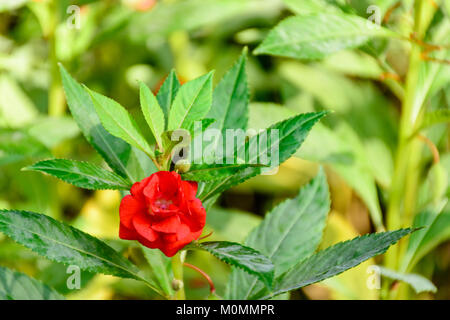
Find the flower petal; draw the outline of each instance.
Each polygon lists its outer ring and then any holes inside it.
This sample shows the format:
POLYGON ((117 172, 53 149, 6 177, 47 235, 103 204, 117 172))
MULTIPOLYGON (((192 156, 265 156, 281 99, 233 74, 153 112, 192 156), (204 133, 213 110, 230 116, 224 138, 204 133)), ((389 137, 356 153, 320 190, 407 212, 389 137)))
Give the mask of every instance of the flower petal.
POLYGON ((142 237, 147 240, 151 242, 156 241, 158 237, 158 235, 151 227, 151 221, 150 217, 145 215, 145 214, 140 213, 133 218, 133 224, 137 233, 142 237))
POLYGON ((125 226, 121 223, 120 222, 119 229, 119 238, 125 240, 136 240, 138 239, 138 235, 136 233, 134 229, 130 229, 125 226))
POLYGON ((177 232, 181 225, 180 219, 177 215, 173 215, 169 217, 161 220, 157 222, 153 222, 151 226, 153 230, 160 232, 167 233, 177 233, 177 232))
POLYGON ((133 217, 135 216, 144 209, 142 205, 131 195, 126 195, 122 200, 119 208, 120 222, 126 227, 130 229, 134 228, 133 227, 132 222, 133 217))

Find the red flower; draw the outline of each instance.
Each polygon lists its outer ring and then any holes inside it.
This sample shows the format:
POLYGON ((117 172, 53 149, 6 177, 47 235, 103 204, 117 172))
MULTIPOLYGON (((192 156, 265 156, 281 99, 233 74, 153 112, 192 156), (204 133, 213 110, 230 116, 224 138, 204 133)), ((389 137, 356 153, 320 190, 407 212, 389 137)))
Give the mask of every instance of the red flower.
POLYGON ((146 247, 153 248, 159 248, 166 256, 170 257, 174 255, 190 242, 199 238, 205 225, 206 213, 200 200, 196 198, 197 188, 197 182, 182 181, 180 175, 175 172, 159 171, 132 186, 131 193, 123 198, 120 205, 120 223, 119 238, 129 240, 137 240, 146 247))

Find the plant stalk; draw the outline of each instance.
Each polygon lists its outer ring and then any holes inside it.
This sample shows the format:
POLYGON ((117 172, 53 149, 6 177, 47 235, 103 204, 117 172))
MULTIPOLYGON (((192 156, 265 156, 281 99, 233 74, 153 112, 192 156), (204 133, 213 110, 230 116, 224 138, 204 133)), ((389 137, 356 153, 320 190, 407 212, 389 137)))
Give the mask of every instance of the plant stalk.
MULTIPOLYGON (((420 112, 414 109, 416 96, 420 75, 420 69, 422 61, 421 54, 421 46, 413 42, 412 44, 408 71, 406 79, 405 94, 402 106, 402 111, 400 123, 398 147, 396 153, 394 172, 389 198, 387 216, 387 224, 388 230, 393 230, 408 226, 412 223, 414 213, 416 204, 422 143, 416 139, 412 138, 414 134, 420 112)), ((405 247, 405 241, 403 240, 396 245, 392 246, 385 256, 385 266, 390 269, 397 270, 405 247)), ((416 36, 421 38, 424 33, 421 21, 422 0, 415 0, 415 19, 414 32, 416 36)), ((392 297, 389 291, 389 283, 386 282, 383 288, 382 295, 385 298, 392 297)))
POLYGON ((172 268, 174 276, 174 279, 172 283, 175 293, 173 297, 171 297, 175 300, 185 300, 185 295, 183 277, 183 251, 179 251, 176 255, 172 257, 172 268))

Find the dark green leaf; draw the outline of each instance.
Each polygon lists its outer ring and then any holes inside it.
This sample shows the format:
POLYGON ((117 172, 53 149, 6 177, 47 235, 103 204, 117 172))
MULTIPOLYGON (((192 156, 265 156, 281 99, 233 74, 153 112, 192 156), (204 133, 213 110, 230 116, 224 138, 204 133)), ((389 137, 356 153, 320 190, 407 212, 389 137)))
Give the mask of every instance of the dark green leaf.
MULTIPOLYGON (((278 130, 278 139, 273 140, 268 139, 267 148, 259 148, 257 153, 253 156, 260 157, 264 152, 270 160, 273 152, 278 152, 278 159, 280 164, 285 161, 296 152, 303 142, 309 132, 317 121, 321 119, 328 112, 319 112, 315 113, 309 113, 301 114, 273 125, 268 129, 266 134, 268 138, 272 129, 278 130)), ((233 175, 228 176, 227 178, 209 183, 203 187, 198 195, 201 200, 205 200, 221 192, 250 178, 262 173, 263 168, 259 167, 250 167, 239 171, 233 175)), ((246 144, 244 148, 248 150, 250 145, 254 145, 264 132, 252 137, 246 144)), ((246 163, 258 163, 257 159, 247 159, 246 163)))
POLYGON ((79 161, 62 159, 54 159, 50 160, 44 160, 27 167, 24 170, 38 171, 46 173, 56 177, 66 182, 81 188, 94 190, 103 189, 129 190, 131 187, 131 183, 120 176, 112 172, 87 162, 83 162, 79 161))
POLYGON ((181 85, 176 75, 175 70, 171 70, 169 74, 161 87, 158 92, 156 97, 163 112, 165 116, 165 124, 167 125, 170 109, 173 102, 177 94, 178 90, 181 85))
POLYGON ((248 113, 249 91, 247 81, 245 67, 246 69, 247 49, 244 49, 243 53, 234 65, 225 75, 214 90, 212 105, 207 117, 217 120, 211 127, 221 131, 225 129, 247 129, 248 113))
POLYGON ((321 281, 339 274, 358 265, 364 261, 374 256, 384 253, 390 246, 394 244, 403 237, 414 231, 413 229, 400 229, 400 230, 384 232, 366 235, 347 241, 339 243, 319 252, 300 262, 285 273, 275 279, 274 291, 267 295, 262 291, 249 298, 251 299, 264 298, 268 298, 321 281))
MULTIPOLYGON (((330 208, 330 201, 327 181, 324 171, 320 169, 317 177, 301 189, 297 197, 283 202, 266 215, 262 223, 250 233, 244 244, 259 251, 273 261, 275 268, 275 276, 278 276, 312 254, 317 248, 321 240, 326 218, 330 208)), ((239 270, 233 270, 229 280, 228 295, 230 299, 246 299, 262 289, 262 285, 239 270)))
POLYGON ((75 265, 84 270, 95 273, 101 273, 126 278, 130 278, 144 281, 150 286, 148 282, 138 275, 139 270, 126 259, 113 249, 101 241, 77 229, 67 225, 45 215, 27 211, 11 210, 0 210, 0 231, 22 245, 43 256, 53 261, 70 265, 75 265))
POLYGON ((212 242, 195 243, 195 248, 199 248, 207 251, 219 259, 231 265, 239 268, 260 279, 267 287, 271 288, 274 275, 274 267, 271 261, 265 256, 253 248, 247 247, 237 243, 224 241, 216 241, 212 242))
POLYGON ((53 289, 42 283, 22 273, 16 272, 0 266, 0 300, 62 300, 65 298, 53 289))
POLYGON ((271 31, 265 40, 255 49, 255 54, 266 54, 289 57, 308 60, 315 59, 322 59, 328 55, 341 50, 359 47, 373 37, 395 37, 396 34, 382 27, 372 24, 366 19, 353 15, 333 13, 318 13, 309 15, 296 16, 285 19, 271 31))
POLYGON ((251 167, 268 167, 263 165, 257 164, 210 164, 212 165, 204 164, 200 165, 194 164, 190 167, 188 172, 182 174, 183 180, 198 181, 210 181, 225 178, 243 169, 251 167))

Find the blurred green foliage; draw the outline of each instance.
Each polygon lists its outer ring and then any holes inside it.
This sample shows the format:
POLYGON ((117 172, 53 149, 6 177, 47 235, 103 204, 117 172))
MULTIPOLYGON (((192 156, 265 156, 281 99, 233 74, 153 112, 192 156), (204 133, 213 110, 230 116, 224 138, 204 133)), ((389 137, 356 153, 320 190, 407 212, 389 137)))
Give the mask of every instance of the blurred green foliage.
MULTIPOLYGON (((127 107, 143 128, 145 121, 139 111, 139 80, 156 91, 173 67, 177 70, 179 79, 184 82, 214 69, 217 82, 238 58, 244 46, 248 46, 250 54, 261 43, 271 29, 287 16, 309 12, 341 10, 368 18, 367 7, 376 3, 391 18, 383 23, 396 31, 407 33, 411 28, 411 1, 407 0, 390 12, 397 1, 204 0, 169 0, 159 1, 129 0, 61 0, 21 1, 1 0, 0 6, 0 207, 43 212, 103 239, 149 270, 145 257, 134 247, 117 240, 119 191, 84 191, 39 173, 19 171, 23 167, 50 157, 85 160, 104 165, 99 157, 83 138, 67 110, 56 63, 61 62, 76 79, 127 107)), ((261 216, 281 200, 296 193, 317 172, 317 163, 325 164, 332 197, 332 210, 323 241, 324 247, 382 227, 394 169, 394 156, 397 146, 401 103, 405 90, 400 83, 407 72, 410 43, 372 40, 356 51, 344 50, 331 55, 320 61, 304 62, 293 59, 249 54, 247 70, 251 91, 250 128, 259 129, 302 112, 332 110, 333 114, 315 127, 299 152, 282 166, 277 175, 257 177, 225 193, 208 213, 206 232, 213 231, 212 240, 241 241, 261 220, 261 216)), ((402 271, 415 271, 433 280, 438 290, 434 298, 450 299, 450 234, 449 207, 444 200, 450 193, 448 183, 450 168, 448 125, 435 117, 428 120, 435 126, 424 129, 423 134, 440 153, 440 163, 433 165, 433 148, 421 148, 422 167, 420 171, 419 212, 413 224, 431 223, 431 227, 414 235, 416 244, 425 243, 417 253, 410 247, 402 271)), ((0 234, 0 264, 31 275, 75 299, 142 299, 157 298, 144 286, 137 282, 82 272, 82 290, 67 290, 65 267, 46 261, 0 234)), ((370 261, 344 274, 292 294, 291 298, 342 299, 379 299, 379 292, 366 288, 367 266, 376 262, 370 261)), ((447 113, 450 106, 450 68, 437 64, 428 64, 420 91, 429 109, 447 113)), ((212 275, 219 295, 223 296, 229 267, 203 252, 193 252, 187 260, 212 275)), ((450 30, 441 26, 450 13, 450 2, 443 0, 430 17, 429 42, 448 45, 450 30)), ((205 298, 208 294, 208 284, 194 270, 186 269, 187 289, 191 298, 205 298)), ((432 298, 431 294, 416 295, 409 291, 409 297, 432 298)), ((145 134, 151 141, 153 137, 149 129, 145 134)))

